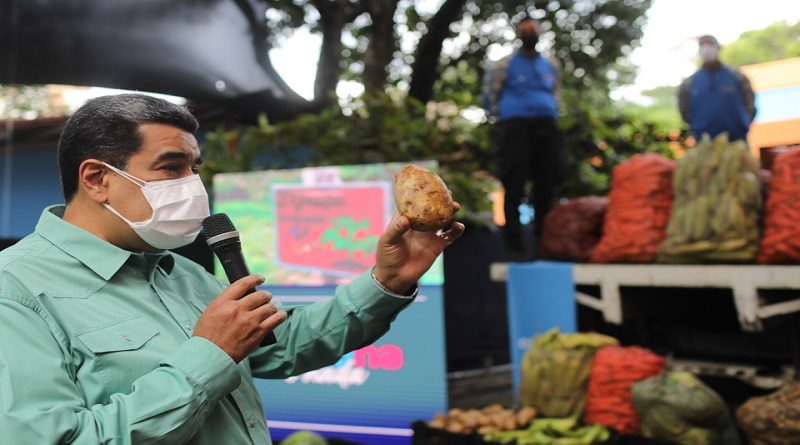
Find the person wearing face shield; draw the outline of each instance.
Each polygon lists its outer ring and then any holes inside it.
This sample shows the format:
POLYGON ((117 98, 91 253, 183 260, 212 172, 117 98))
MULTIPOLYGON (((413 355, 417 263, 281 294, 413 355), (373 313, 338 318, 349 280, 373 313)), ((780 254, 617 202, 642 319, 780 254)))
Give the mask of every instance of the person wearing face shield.
POLYGON ((222 283, 198 265, 168 250, 191 243, 201 230, 201 223, 209 214, 208 196, 196 170, 202 158, 194 135, 199 124, 186 108, 142 94, 129 94, 91 99, 69 119, 59 141, 58 158, 65 204, 45 208, 34 232, 0 254, 0 443, 29 444, 271 444, 261 399, 252 378, 285 378, 334 363, 344 354, 376 340, 388 330, 391 322, 417 295, 417 281, 443 249, 462 234, 465 226, 456 222, 444 236, 412 231, 407 218, 395 216, 378 241, 375 266, 349 284, 338 287, 333 299, 286 311, 275 306, 268 291, 245 292, 263 283, 264 278, 253 274, 230 284, 222 283), (274 330, 278 343, 260 348, 261 339, 274 330))
POLYGON ((526 182, 533 181, 533 204, 535 212, 533 235, 535 250, 541 234, 542 222, 554 203, 559 183, 563 156, 561 134, 557 124, 559 101, 559 79, 560 65, 555 59, 543 57, 536 49, 542 32, 541 25, 534 19, 527 17, 517 22, 516 31, 520 46, 513 54, 501 60, 492 68, 487 70, 484 78, 483 95, 484 107, 494 124, 493 137, 498 153, 498 175, 505 191, 504 208, 505 220, 504 235, 506 258, 510 261, 524 261, 534 259, 535 255, 525 246, 519 208, 526 195, 526 182))
POLYGON ((720 45, 714 36, 705 35, 699 38, 699 55, 702 61, 701 69, 683 81, 679 88, 678 95, 679 108, 683 120, 688 123, 695 138, 699 138, 706 134, 713 138, 724 132, 728 134, 730 140, 746 140, 750 125, 756 114, 754 94, 749 80, 739 71, 720 62, 720 45))

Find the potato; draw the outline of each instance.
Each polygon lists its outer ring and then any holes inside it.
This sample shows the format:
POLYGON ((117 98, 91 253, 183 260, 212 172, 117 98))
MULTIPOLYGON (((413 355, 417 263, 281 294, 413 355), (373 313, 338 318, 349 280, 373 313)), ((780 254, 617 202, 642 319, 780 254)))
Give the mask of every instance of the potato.
POLYGON ((460 420, 464 413, 464 411, 458 408, 454 408, 449 411, 447 416, 450 418, 458 420, 459 418, 460 420))
POLYGON ((525 407, 520 410, 517 414, 517 422, 519 427, 526 427, 533 421, 537 414, 536 408, 530 407, 525 407))
POLYGON ((491 415, 493 423, 498 429, 502 430, 506 423, 506 421, 505 416, 501 413, 503 412, 498 412, 491 415))
POLYGON ((484 412, 480 412, 482 413, 479 415, 478 422, 479 426, 488 426, 493 425, 493 422, 491 417, 484 412))
POLYGON ((490 413, 494 413, 499 412, 503 410, 503 408, 501 404, 494 404, 483 408, 483 412, 488 414, 490 413))
POLYGON ((429 426, 433 428, 444 429, 447 423, 447 419, 443 414, 439 413, 437 413, 433 420, 429 422, 429 426))
POLYGON ((480 413, 476 410, 472 409, 465 412, 462 418, 462 422, 466 429, 472 430, 478 427, 480 422, 480 413))
POLYGON ((466 429, 461 423, 455 422, 451 422, 453 423, 448 423, 445 429, 450 432, 457 433, 463 433, 467 430, 466 429))
POLYGON ((407 165, 395 176, 394 193, 395 202, 400 214, 408 218, 414 231, 433 232, 445 228, 452 221, 454 210, 454 203, 449 191, 443 180, 437 175, 426 169, 413 165, 407 165))
POLYGON ((478 434, 483 435, 489 434, 492 433, 499 431, 496 427, 492 426, 483 426, 478 429, 478 434))

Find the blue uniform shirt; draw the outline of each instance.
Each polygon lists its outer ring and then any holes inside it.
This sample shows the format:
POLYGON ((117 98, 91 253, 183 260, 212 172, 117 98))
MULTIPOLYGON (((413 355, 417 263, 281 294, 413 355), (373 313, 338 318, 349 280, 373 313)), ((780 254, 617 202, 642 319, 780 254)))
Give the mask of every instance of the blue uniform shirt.
POLYGON ((700 137, 706 133, 713 138, 723 132, 727 132, 730 140, 746 139, 750 123, 750 117, 745 107, 738 80, 730 69, 724 66, 715 70, 701 69, 692 78, 689 93, 689 123, 695 137, 700 137))
POLYGON ((520 117, 525 118, 540 118, 545 117, 556 118, 558 107, 554 92, 557 80, 557 74, 551 63, 544 57, 537 55, 533 57, 517 52, 512 58, 508 67, 508 73, 499 100, 499 115, 500 120, 520 117))

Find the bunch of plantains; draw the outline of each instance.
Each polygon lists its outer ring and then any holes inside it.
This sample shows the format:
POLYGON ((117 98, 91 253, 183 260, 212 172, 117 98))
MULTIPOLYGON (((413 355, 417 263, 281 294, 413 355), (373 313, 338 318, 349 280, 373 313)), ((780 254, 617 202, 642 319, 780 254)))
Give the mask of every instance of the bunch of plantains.
POLYGON ((667 238, 660 251, 659 261, 665 263, 745 263, 754 261, 758 250, 760 235, 760 219, 762 200, 758 176, 759 164, 747 147, 744 141, 729 142, 724 133, 712 140, 706 136, 678 161, 673 184, 675 198, 667 231, 667 238))

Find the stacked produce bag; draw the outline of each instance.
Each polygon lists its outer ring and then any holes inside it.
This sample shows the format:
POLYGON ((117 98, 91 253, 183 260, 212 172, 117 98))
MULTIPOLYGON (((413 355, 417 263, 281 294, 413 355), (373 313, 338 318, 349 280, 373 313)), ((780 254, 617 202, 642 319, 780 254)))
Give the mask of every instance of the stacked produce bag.
POLYGON ((632 402, 641 420, 642 430, 645 436, 669 441, 682 445, 739 445, 740 441, 735 426, 725 403, 721 397, 692 374, 681 372, 666 372, 661 375, 644 380, 633 385, 632 390, 632 402))
POLYGON ((757 397, 749 400, 736 411, 737 422, 744 432, 750 445, 795 445, 800 444, 800 383, 794 382, 774 393, 763 397, 757 397))
POLYGON ((665 360, 661 357, 645 349, 637 347, 615 347, 611 346, 598 350, 595 356, 588 389, 585 420, 586 423, 598 423, 613 429, 623 434, 637 434, 640 429, 639 420, 631 400, 631 388, 636 382, 658 374, 664 370, 665 360))
POLYGON ((655 154, 640 154, 614 168, 608 208, 606 212, 602 238, 591 255, 591 261, 598 263, 620 262, 645 263, 654 262, 663 242, 672 204, 672 179, 675 166, 674 162, 655 154))
POLYGON ((725 133, 712 140, 705 137, 678 161, 674 179, 675 200, 667 230, 667 238, 660 252, 660 261, 667 263, 698 263, 715 262, 736 263, 751 262, 755 259, 759 243, 759 218, 762 201, 758 175, 758 163, 743 141, 729 142, 725 133))
POLYGON ((581 197, 559 204, 549 211, 544 221, 540 247, 538 254, 539 258, 567 261, 582 262, 588 262, 594 249, 601 237, 605 212, 608 205, 608 197, 581 197))
POLYGON ((543 417, 580 417, 585 407, 587 385, 592 367, 592 359, 597 349, 606 346, 619 344, 616 339, 599 334, 590 333, 561 334, 555 329, 536 337, 531 347, 524 356, 521 367, 520 402, 522 406, 534 406, 543 417))
POLYGON ((765 210, 765 233, 761 243, 761 250, 758 256, 758 262, 762 264, 777 264, 796 263, 800 262, 800 207, 800 148, 794 148, 782 153, 775 158, 772 165, 772 178, 770 182, 770 191, 765 210))

